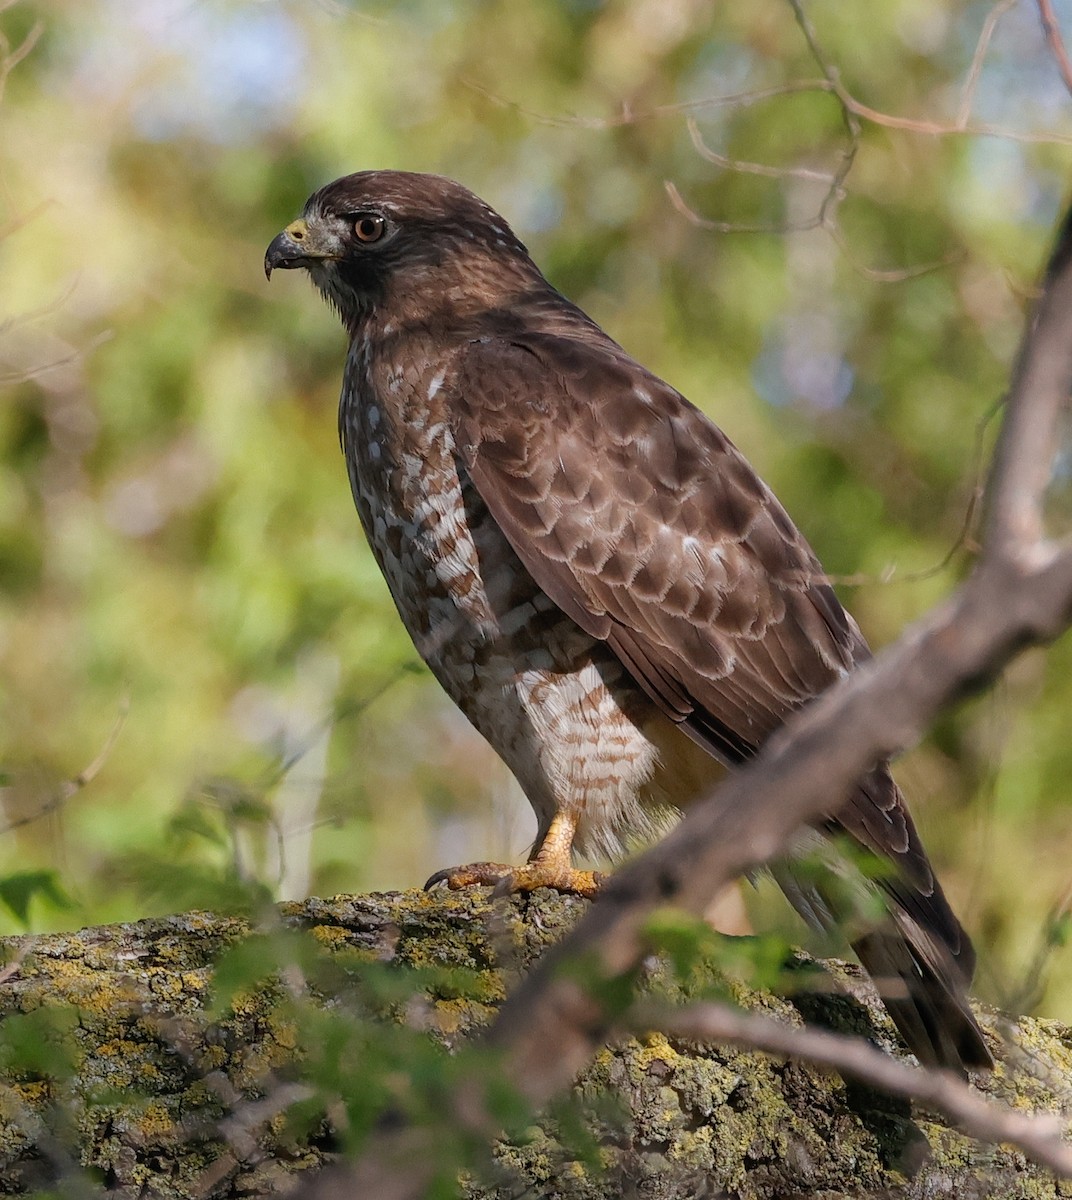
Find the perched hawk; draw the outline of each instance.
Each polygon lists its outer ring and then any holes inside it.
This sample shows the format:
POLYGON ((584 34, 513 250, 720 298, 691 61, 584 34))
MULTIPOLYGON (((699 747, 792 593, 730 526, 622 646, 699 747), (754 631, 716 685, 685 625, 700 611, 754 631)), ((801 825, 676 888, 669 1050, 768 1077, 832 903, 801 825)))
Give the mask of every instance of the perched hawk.
MULTIPOLYGON (((811 549, 774 496, 724 434, 675 390, 638 364, 587 316, 551 287, 503 219, 468 190, 443 177, 376 170, 347 176, 319 190, 267 250, 265 269, 302 267, 341 317, 350 338, 339 411, 341 439, 358 513, 404 624, 437 679, 515 774, 539 818, 538 839, 525 866, 478 863, 437 873, 429 882, 556 888, 593 895, 599 876, 572 867, 572 846, 613 854, 651 830, 659 812, 688 805, 704 784, 683 768, 699 745, 712 769, 748 760, 788 715, 869 656, 864 638, 827 583, 811 549)), ((860 932, 854 945, 911 1050, 924 1062, 961 1069, 989 1064, 990 1057, 966 999, 975 956, 934 875, 896 784, 880 765, 833 812, 820 831, 844 833, 894 866, 879 882, 890 916, 860 932)), ((838 890, 788 866, 778 878, 800 912, 822 926, 839 922, 838 890)))

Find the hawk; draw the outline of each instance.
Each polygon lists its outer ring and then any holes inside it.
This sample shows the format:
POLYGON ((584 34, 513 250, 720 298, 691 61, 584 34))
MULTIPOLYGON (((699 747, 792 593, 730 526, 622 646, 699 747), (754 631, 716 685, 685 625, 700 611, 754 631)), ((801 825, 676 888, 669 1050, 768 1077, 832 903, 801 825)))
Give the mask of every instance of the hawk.
MULTIPOLYGON (((724 433, 674 389, 636 362, 589 317, 550 286, 504 219, 466 188, 444 177, 367 170, 320 188, 266 251, 265 270, 303 268, 339 315, 350 338, 339 408, 340 438, 360 519, 405 627, 437 680, 514 773, 538 817, 538 837, 524 866, 476 863, 436 873, 428 884, 494 884, 516 891, 546 886, 592 896, 601 877, 572 866, 572 847, 614 855, 655 828, 666 809, 682 808, 703 790, 704 773, 694 771, 697 746, 710 771, 747 761, 791 713, 869 657, 866 641, 827 583, 814 553, 775 497, 724 433)), ((963 1070, 992 1062, 966 997, 974 967, 974 950, 941 890, 896 783, 881 764, 817 828, 823 834, 844 836, 891 863, 888 874, 868 885, 884 897, 886 916, 859 931, 853 945, 912 1052, 923 1062, 963 1070)), ((789 864, 777 873, 784 891, 807 919, 828 928, 847 918, 844 892, 789 864)))

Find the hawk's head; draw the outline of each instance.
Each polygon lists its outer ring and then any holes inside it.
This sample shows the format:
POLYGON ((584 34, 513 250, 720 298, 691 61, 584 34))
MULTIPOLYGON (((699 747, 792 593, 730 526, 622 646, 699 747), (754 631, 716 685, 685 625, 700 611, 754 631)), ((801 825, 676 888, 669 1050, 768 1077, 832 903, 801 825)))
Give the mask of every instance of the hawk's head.
POLYGON ((351 330, 363 315, 382 305, 425 318, 448 302, 456 312, 475 305, 495 305, 541 278, 525 248, 498 214, 462 185, 441 176, 393 171, 368 171, 345 176, 313 193, 300 216, 271 242, 264 261, 267 276, 276 268, 304 268, 351 330))

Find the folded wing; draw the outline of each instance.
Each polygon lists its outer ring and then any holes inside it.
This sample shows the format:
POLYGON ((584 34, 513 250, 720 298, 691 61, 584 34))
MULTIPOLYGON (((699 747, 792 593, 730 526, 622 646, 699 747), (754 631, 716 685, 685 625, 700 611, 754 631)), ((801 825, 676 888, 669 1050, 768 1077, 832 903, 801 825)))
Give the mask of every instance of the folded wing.
MULTIPOLYGON (((730 765, 748 759, 790 714, 842 676, 870 653, 855 623, 840 605, 811 549, 769 489, 720 430, 677 392, 634 362, 615 343, 535 333, 473 341, 464 350, 451 380, 455 446, 474 485, 526 568, 554 602, 591 635, 607 642, 639 685, 661 710, 714 755, 730 765)), ((936 978, 938 991, 959 1011, 970 968, 968 942, 939 889, 895 783, 881 766, 829 818, 864 846, 894 862, 898 873, 887 885, 896 927, 865 950, 873 960, 936 978)), ((986 1052, 969 1011, 970 1031, 959 1038, 966 1064, 982 1061, 986 1052)), ((913 1048, 923 1058, 925 1049, 890 1008, 913 1048)), ((949 1059, 951 1051, 939 1047, 929 1058, 949 1059)))

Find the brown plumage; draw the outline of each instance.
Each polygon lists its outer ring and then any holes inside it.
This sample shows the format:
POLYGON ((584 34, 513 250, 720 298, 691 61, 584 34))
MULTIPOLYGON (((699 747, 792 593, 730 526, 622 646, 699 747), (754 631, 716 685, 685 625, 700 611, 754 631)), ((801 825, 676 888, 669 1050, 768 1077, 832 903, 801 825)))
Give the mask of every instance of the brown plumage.
MULTIPOLYGON (((536 848, 524 868, 478 863, 436 874, 451 886, 497 882, 523 889, 546 885, 592 894, 599 877, 571 867, 572 845, 615 854, 695 798, 695 774, 681 768, 700 746, 712 770, 748 759, 789 714, 868 657, 867 644, 823 577, 815 555, 774 496, 721 431, 677 392, 635 362, 591 320, 550 286, 501 217, 460 185, 440 177, 385 171, 351 175, 322 188, 268 249, 265 268, 303 267, 340 315, 351 338, 340 405, 340 434, 359 515, 405 625, 438 680, 514 772, 540 819, 536 848)), ((961 1069, 991 1062, 965 996, 975 961, 970 943, 942 894, 895 782, 883 764, 833 811, 822 832, 842 832, 894 865, 881 887, 890 917, 859 933, 854 943, 905 1039, 921 1060, 961 1069)), ((778 880, 807 919, 828 928, 846 917, 832 889, 784 865, 778 880)))

